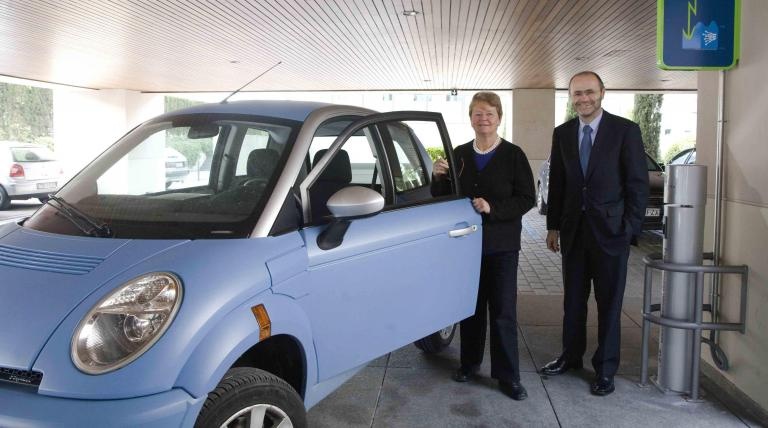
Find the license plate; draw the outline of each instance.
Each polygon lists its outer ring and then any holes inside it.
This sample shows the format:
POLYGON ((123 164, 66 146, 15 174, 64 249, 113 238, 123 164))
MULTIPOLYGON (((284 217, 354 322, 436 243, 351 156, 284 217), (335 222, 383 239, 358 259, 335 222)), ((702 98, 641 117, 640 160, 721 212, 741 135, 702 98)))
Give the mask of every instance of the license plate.
POLYGON ((660 212, 660 208, 646 208, 645 215, 647 217, 656 217, 660 216, 661 210, 660 212))
POLYGON ((58 186, 56 182, 46 182, 44 183, 37 183, 37 189, 40 190, 45 190, 54 189, 58 186))

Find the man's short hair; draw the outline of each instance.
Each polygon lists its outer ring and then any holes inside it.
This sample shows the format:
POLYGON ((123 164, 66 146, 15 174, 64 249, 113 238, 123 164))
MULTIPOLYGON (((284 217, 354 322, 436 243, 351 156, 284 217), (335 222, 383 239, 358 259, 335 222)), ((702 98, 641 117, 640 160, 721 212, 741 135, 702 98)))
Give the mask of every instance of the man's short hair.
POLYGON ((574 78, 587 75, 595 77, 598 81, 599 83, 600 89, 605 89, 605 87, 603 81, 599 75, 595 72, 591 71, 582 71, 578 73, 577 73, 571 77, 568 87, 570 89, 571 84, 574 78))
POLYGON ((473 108, 480 102, 484 102, 490 105, 495 108, 500 120, 503 114, 501 101, 499 96, 493 92, 477 92, 473 97, 469 106, 469 116, 471 117, 473 108))

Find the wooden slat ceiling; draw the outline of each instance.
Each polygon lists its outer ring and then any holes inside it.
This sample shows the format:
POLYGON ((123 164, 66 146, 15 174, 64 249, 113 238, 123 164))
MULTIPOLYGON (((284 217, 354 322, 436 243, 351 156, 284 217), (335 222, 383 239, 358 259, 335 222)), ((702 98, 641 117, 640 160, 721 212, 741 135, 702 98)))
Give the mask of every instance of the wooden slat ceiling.
POLYGON ((421 90, 466 89, 566 88, 571 74, 588 68, 599 72, 610 89, 647 90, 695 90, 696 73, 663 71, 656 68, 656 0, 279 0, 0 0, 0 71, 2 75, 91 88, 118 88, 142 91, 231 91, 281 60, 281 64, 250 85, 245 90, 421 90), (408 9, 420 12, 413 17, 402 14, 408 9))

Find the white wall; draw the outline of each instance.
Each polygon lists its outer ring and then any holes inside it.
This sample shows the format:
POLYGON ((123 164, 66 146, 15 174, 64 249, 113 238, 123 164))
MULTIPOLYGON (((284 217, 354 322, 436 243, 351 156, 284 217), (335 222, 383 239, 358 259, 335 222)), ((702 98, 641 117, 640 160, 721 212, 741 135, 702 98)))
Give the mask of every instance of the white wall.
MULTIPOLYGON (((768 109, 768 87, 765 83, 765 71, 768 67, 768 51, 765 47, 763 33, 768 17, 768 2, 761 0, 744 0, 742 4, 741 60, 737 67, 727 72, 725 88, 724 183, 725 190, 722 257, 723 264, 732 265, 747 264, 750 270, 748 291, 746 333, 728 332, 721 333, 721 344, 731 363, 731 369, 721 374, 764 409, 768 409, 768 312, 768 239, 768 140, 768 121, 765 116, 768 109)), ((716 146, 717 72, 699 72, 697 162, 708 166, 708 210, 705 249, 712 247, 715 182, 714 175, 716 146)), ((722 307, 723 321, 734 322, 739 318, 739 289, 736 277, 727 278, 722 289, 722 307)), ((706 345, 702 354, 706 361, 711 362, 706 345)))
POLYGON ((65 88, 56 88, 53 92, 54 146, 68 179, 128 131, 143 121, 162 113, 164 109, 164 99, 163 95, 147 94, 124 90, 96 90, 65 88))

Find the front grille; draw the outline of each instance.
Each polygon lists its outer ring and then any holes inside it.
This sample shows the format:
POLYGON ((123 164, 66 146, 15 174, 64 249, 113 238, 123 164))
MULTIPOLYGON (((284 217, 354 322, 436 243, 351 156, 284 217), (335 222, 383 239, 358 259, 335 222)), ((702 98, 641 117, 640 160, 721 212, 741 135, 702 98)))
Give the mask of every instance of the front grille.
POLYGON ((90 272, 105 259, 97 257, 33 250, 22 248, 3 245, 0 245, 0 265, 8 266, 26 269, 77 275, 82 275, 90 272))
POLYGON ((11 383, 29 386, 39 386, 42 380, 43 374, 39 372, 6 368, 0 367, 0 381, 10 382, 11 383))

